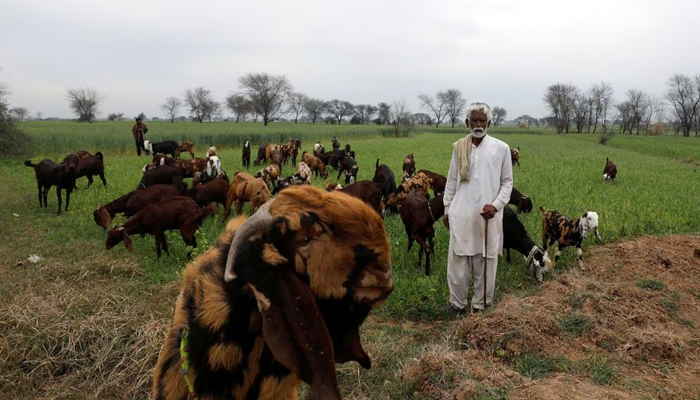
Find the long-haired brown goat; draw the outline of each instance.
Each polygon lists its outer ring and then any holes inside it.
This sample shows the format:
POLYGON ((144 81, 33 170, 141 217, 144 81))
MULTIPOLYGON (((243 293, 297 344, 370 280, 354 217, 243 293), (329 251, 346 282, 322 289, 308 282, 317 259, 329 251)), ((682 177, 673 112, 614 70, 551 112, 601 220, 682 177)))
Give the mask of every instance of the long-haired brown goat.
POLYGON ((393 289, 390 267, 390 248, 381 218, 375 211, 358 199, 339 193, 327 193, 308 184, 287 188, 247 220, 242 216, 229 222, 225 231, 214 246, 185 268, 181 291, 175 307, 174 317, 155 369, 151 399, 156 400, 185 399, 189 398, 249 400, 276 399, 291 400, 297 398, 297 387, 302 380, 310 385, 307 400, 341 400, 335 364, 353 361, 368 369, 372 363, 361 346, 359 328, 372 308, 384 301, 393 289))

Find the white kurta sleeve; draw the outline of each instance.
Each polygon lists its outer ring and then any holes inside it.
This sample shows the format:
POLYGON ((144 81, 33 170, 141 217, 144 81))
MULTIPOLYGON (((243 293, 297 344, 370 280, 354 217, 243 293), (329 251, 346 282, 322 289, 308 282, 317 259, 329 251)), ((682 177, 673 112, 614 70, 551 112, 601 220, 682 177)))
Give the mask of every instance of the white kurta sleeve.
MULTIPOLYGON (((506 150, 503 158, 500 179, 500 188, 497 196, 492 205, 499 211, 503 209, 509 202, 513 186, 512 167, 512 162, 510 156, 510 150, 507 145, 502 147, 506 150)), ((505 152, 501 151, 502 155, 505 152)))

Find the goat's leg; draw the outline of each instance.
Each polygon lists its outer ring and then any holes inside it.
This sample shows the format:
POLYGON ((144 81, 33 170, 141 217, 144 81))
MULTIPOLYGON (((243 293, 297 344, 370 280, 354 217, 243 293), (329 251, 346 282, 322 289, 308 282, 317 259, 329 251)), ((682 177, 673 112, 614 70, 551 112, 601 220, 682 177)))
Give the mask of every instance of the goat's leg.
POLYGON ((40 193, 40 206, 47 207, 48 209, 48 204, 47 200, 48 196, 48 193, 50 189, 50 186, 43 186, 40 193), (43 201, 43 206, 42 203, 42 199, 43 201))
POLYGON ((506 248, 505 251, 506 249, 506 262, 510 264, 511 263, 510 248, 506 248))
POLYGON ((67 211, 69 207, 71 192, 72 194, 72 188, 66 188, 66 200, 65 211, 67 211))
POLYGON ((103 184, 104 187, 105 185, 105 188, 107 184, 104 174, 104 172, 101 172, 99 175, 100 178, 103 184))
POLYGON ((576 247, 577 261, 578 259, 579 266, 581 269, 585 269, 583 263, 582 253, 581 244, 578 244, 576 247))
POLYGON ((414 238, 419 246, 418 264, 418 268, 420 268, 422 263, 422 257, 424 252, 426 255, 426 275, 430 275, 429 259, 430 257, 431 251, 426 243, 425 238, 420 237, 416 235, 414 238))
POLYGON ((57 191, 58 207, 58 213, 56 214, 60 215, 61 214, 62 198, 61 190, 60 186, 57 186, 56 193, 57 191))
POLYGON ((560 243, 559 242, 555 255, 555 262, 557 262, 559 260, 562 253, 562 250, 567 246, 565 246, 560 243))
POLYGON ((40 208, 43 207, 42 196, 42 191, 43 187, 42 187, 41 183, 37 182, 38 192, 38 201, 39 199, 40 208))
POLYGON ((87 187, 89 188, 93 183, 93 175, 91 174, 89 174, 87 175, 88 183, 87 187))
POLYGON ((241 200, 237 199, 235 201, 236 212, 237 214, 235 215, 241 215, 242 213, 242 207, 243 203, 241 200))

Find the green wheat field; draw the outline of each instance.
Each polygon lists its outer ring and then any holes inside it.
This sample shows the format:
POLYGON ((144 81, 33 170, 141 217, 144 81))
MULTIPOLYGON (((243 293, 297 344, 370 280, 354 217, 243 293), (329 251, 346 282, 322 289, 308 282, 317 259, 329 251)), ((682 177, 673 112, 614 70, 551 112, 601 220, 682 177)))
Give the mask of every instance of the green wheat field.
MULTIPOLYGON (((105 251, 106 232, 93 221, 92 210, 136 188, 149 157, 137 157, 130 129, 132 122, 100 122, 91 124, 64 122, 20 122, 19 127, 29 136, 31 155, 0 159, 0 269, 0 392, 6 398, 65 399, 148 399, 151 376, 178 293, 180 274, 187 262, 185 245, 177 232, 169 232, 170 256, 156 258, 154 237, 133 237, 134 254, 121 245, 105 251), (34 171, 22 164, 26 158, 36 162, 46 157, 60 162, 71 151, 103 152, 107 187, 98 180, 88 190, 86 178, 79 178, 68 212, 56 216, 57 201, 54 187, 49 193, 49 208, 39 208, 34 171), (41 257, 37 264, 27 260, 32 254, 41 257)), ((490 134, 521 150, 520 167, 514 166, 514 187, 533 199, 533 212, 519 216, 533 240, 541 244, 541 217, 538 206, 576 218, 586 211, 597 211, 602 242, 591 236, 584 241, 584 260, 589 247, 645 235, 700 234, 700 138, 668 136, 614 136, 604 145, 599 144, 599 135, 585 134, 558 135, 548 130, 530 130, 509 127, 491 129, 490 134), (619 173, 615 183, 603 183, 602 176, 606 156, 616 161, 619 173)), ((432 324, 441 333, 441 321, 455 319, 442 311, 448 297, 445 268, 449 233, 441 222, 437 222, 432 276, 428 277, 417 266, 417 245, 409 253, 403 225, 398 215, 388 215, 384 222, 391 246, 395 291, 369 318, 362 335, 375 363, 369 372, 352 365, 338 367, 344 399, 408 399, 413 390, 398 379, 400 368, 433 339, 414 340, 425 324, 432 324)), ((400 180, 403 157, 412 152, 418 168, 446 175, 454 142, 466 134, 464 127, 419 128, 405 137, 396 137, 389 126, 273 123, 266 127, 258 123, 214 123, 210 124, 151 122, 147 140, 194 140, 196 156, 203 156, 207 147, 215 145, 229 177, 241 169, 241 145, 250 139, 254 158, 258 143, 284 143, 291 137, 302 139, 302 150, 310 151, 317 140, 329 148, 333 135, 356 151, 359 168, 358 180, 373 179, 376 159, 389 166, 400 180)), ((514 252, 511 266, 500 259, 497 282, 497 301, 506 294, 525 295, 536 291, 539 285, 526 273, 523 257, 514 252)), ((208 219, 198 233, 196 256, 212 245, 225 226, 220 209, 215 218, 208 219)), ((574 249, 567 249, 548 279, 576 266, 574 249)), ((291 162, 282 169, 283 177, 295 172, 291 162)), ((314 185, 322 187, 324 182, 315 178, 314 185)), ((123 223, 124 217, 118 216, 114 223, 123 223)), ((260 169, 251 165, 251 174, 260 169)))

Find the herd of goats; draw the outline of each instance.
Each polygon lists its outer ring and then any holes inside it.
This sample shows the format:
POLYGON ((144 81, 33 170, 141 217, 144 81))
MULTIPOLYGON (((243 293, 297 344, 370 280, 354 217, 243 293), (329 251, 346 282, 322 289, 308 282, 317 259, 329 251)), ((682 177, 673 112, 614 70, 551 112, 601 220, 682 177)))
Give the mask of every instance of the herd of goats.
MULTIPOLYGON (((169 330, 154 372, 151 399, 296 399, 300 381, 308 383, 307 400, 341 399, 335 364, 354 361, 369 369, 372 360, 362 347, 359 329, 371 310, 383 302, 393 290, 390 248, 383 221, 385 212, 399 213, 406 230, 409 251, 414 241, 419 245, 418 268, 425 252, 425 273, 429 275, 436 221, 444 215, 443 194, 447 178, 429 170, 416 170, 413 154, 404 157, 401 183, 397 186, 393 170, 376 160, 373 180, 356 181, 358 167, 350 145, 343 148, 334 136, 330 152, 318 142, 296 162, 302 141, 291 139, 285 145, 261 144, 252 165, 266 164, 254 176, 243 170, 228 178, 213 147, 208 148, 206 158, 194 158, 193 141, 144 143, 145 149, 154 156, 136 189, 97 208, 93 214, 96 224, 107 230, 107 250, 121 242, 132 252, 131 235, 148 234, 155 236, 157 256, 168 251, 166 230, 179 230, 187 246, 196 247, 195 233, 205 219, 217 212, 217 204, 224 205, 224 220, 228 217, 233 203, 239 216, 230 220, 215 245, 185 267, 181 290, 169 330), (296 174, 280 177, 281 165, 290 161, 297 165, 296 174), (345 186, 328 182, 329 167, 345 178, 345 186), (121 212, 128 218, 124 223, 110 228, 113 218, 121 212), (314 176, 325 180, 326 191, 310 184, 314 176), (240 215, 245 202, 249 202, 250 218, 240 215), (181 159, 180 152, 190 152, 191 159, 181 159), (192 177, 192 188, 182 181, 192 177)), ((543 247, 535 244, 516 215, 533 211, 531 199, 513 188, 510 203, 517 208, 504 207, 504 248, 516 250, 525 256, 529 270, 539 282, 553 264, 546 253, 546 241, 558 242, 557 259, 564 246, 575 246, 581 263, 581 243, 589 232, 598 233, 598 215, 590 210, 575 220, 543 209, 543 247)), ((78 177, 87 176, 89 187, 97 175, 105 185, 103 154, 80 151, 68 155, 60 164, 47 159, 36 164, 25 161, 35 172, 40 206, 46 206, 49 188, 56 185, 59 215, 62 207, 61 190, 66 190, 66 211, 78 177)), ((613 161, 607 160, 603 179, 613 181, 617 172, 613 161)), ((242 153, 243 167, 248 171, 251 160, 250 142, 245 143, 242 153)), ((519 164, 519 149, 511 149, 512 162, 519 164)))

